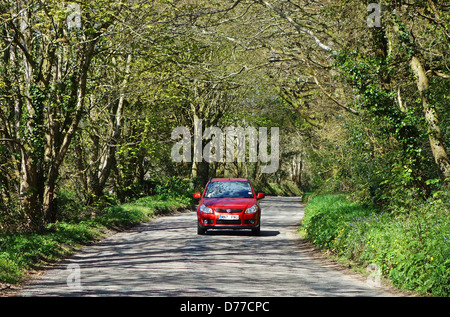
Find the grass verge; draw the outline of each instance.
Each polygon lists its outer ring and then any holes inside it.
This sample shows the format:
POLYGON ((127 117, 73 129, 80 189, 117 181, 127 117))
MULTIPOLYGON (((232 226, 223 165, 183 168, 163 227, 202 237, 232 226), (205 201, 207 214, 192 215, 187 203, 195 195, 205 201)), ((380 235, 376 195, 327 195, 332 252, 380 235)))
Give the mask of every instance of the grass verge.
POLYGON ((107 208, 99 215, 93 219, 74 222, 59 222, 48 225, 44 234, 25 233, 0 235, 0 282, 14 284, 19 283, 28 272, 48 263, 60 260, 70 255, 80 246, 97 241, 111 230, 122 230, 149 220, 155 216, 186 208, 192 208, 192 199, 182 196, 170 197, 166 195, 143 197, 134 202, 107 208))
POLYGON ((383 212, 360 203, 350 201, 343 195, 320 195, 314 197, 305 209, 305 215, 300 229, 305 237, 320 248, 331 250, 335 255, 358 263, 363 267, 377 267, 382 275, 392 281, 394 285, 402 289, 414 291, 423 294, 446 297, 450 296, 450 218, 448 206, 442 203, 424 204, 420 208, 404 213, 383 212))

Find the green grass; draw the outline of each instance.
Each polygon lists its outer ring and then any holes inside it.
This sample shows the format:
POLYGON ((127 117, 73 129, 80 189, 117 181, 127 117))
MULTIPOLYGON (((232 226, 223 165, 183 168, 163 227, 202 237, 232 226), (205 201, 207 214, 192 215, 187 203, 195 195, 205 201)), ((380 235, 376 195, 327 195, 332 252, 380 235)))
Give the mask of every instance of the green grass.
POLYGON ((97 241, 109 230, 122 230, 149 220, 154 216, 186 208, 192 208, 192 199, 185 196, 170 197, 166 195, 160 195, 141 198, 134 202, 106 208, 95 219, 70 222, 59 222, 48 225, 44 234, 25 233, 0 235, 0 282, 15 284, 20 282, 27 272, 47 263, 60 260, 70 255, 77 247, 97 241))
POLYGON ((429 294, 433 296, 450 296, 450 220, 448 205, 441 202, 425 203, 418 208, 405 213, 381 212, 374 208, 355 202, 348 201, 344 195, 320 195, 314 197, 306 207, 304 219, 301 228, 305 237, 321 248, 327 249, 342 258, 354 261, 365 267, 372 263, 377 264, 383 275, 399 288, 415 291, 421 294, 429 294))

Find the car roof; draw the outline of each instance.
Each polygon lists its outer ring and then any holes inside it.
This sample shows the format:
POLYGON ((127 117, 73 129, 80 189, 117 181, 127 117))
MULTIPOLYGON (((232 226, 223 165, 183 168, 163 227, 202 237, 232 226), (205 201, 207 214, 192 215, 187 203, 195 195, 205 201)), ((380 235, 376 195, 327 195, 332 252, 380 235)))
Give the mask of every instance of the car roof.
POLYGON ((250 181, 246 178, 213 178, 212 177, 211 182, 229 181, 236 181, 246 182, 250 181))

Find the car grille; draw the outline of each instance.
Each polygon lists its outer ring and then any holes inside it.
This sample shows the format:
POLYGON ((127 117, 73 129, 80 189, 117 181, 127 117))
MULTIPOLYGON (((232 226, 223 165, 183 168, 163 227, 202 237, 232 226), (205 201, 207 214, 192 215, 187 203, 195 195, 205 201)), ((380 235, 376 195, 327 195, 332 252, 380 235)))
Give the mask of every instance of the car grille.
POLYGON ((239 225, 241 224, 241 220, 216 220, 216 224, 225 224, 232 225, 230 224, 239 225))
POLYGON ((224 208, 216 208, 215 211, 221 213, 240 213, 244 210, 241 208, 236 209, 224 208))

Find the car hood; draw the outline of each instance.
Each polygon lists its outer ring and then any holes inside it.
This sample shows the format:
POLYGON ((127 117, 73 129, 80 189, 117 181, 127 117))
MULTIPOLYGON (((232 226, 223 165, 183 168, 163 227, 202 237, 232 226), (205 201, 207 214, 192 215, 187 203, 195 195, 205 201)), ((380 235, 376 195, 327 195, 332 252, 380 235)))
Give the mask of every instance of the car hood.
POLYGON ((255 204, 256 204, 256 199, 254 198, 205 198, 202 203, 209 207, 226 207, 233 208, 240 207, 245 208, 250 207, 255 204))

